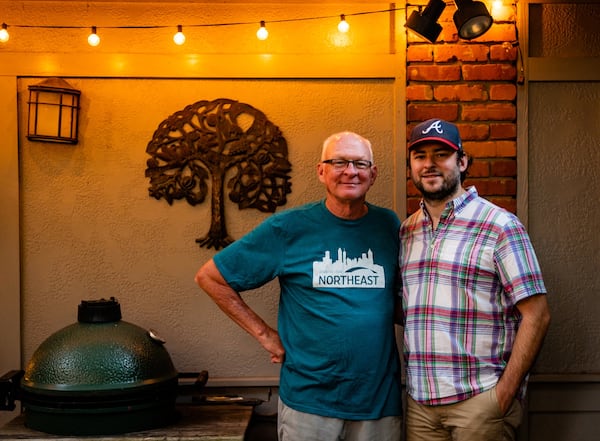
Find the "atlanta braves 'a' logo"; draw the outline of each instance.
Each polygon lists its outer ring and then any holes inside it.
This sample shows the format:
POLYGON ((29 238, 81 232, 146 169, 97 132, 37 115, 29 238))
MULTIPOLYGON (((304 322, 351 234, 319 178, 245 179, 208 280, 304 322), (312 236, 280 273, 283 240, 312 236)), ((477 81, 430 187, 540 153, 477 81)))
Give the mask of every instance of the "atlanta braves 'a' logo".
POLYGON ((444 133, 442 123, 440 120, 436 120, 430 125, 426 128, 422 130, 422 134, 428 134, 431 130, 435 130, 438 134, 442 134, 444 133))

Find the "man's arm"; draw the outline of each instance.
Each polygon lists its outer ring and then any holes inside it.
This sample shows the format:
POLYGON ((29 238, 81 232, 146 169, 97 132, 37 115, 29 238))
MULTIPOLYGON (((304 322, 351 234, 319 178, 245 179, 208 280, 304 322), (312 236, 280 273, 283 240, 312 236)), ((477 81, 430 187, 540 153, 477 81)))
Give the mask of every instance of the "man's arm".
POLYGON ((507 411, 523 379, 533 364, 540 350, 550 322, 550 314, 546 296, 539 294, 518 302, 516 306, 522 316, 521 322, 513 346, 512 353, 505 370, 497 384, 496 391, 499 404, 503 413, 507 411))
POLYGON ((272 328, 246 304, 237 292, 230 287, 223 277, 212 259, 211 259, 199 269, 195 277, 195 280, 199 287, 205 291, 213 300, 218 306, 222 310, 236 323, 256 339, 271 355, 271 361, 274 363, 279 363, 283 361, 285 352, 277 331, 272 328))

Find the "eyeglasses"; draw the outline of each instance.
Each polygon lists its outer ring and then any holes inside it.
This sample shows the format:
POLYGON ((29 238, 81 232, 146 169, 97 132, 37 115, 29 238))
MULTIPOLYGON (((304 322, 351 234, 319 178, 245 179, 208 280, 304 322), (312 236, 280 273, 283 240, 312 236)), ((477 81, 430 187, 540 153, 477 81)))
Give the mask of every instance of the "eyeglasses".
POLYGON ((372 162, 367 160, 357 160, 335 159, 329 159, 321 161, 326 164, 331 164, 335 171, 342 171, 346 169, 351 162, 356 170, 366 170, 372 166, 372 162))

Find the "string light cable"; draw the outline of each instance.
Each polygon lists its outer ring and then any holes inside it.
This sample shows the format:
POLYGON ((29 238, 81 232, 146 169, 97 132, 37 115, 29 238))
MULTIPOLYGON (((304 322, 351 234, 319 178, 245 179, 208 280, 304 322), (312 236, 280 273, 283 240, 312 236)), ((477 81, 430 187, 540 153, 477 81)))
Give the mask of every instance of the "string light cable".
MULTIPOLYGON (((93 29, 88 38, 88 43, 93 46, 98 45, 100 41, 98 30, 119 29, 141 30, 146 29, 161 29, 176 28, 177 32, 173 37, 175 44, 182 45, 185 41, 185 36, 182 31, 183 25, 187 28, 222 27, 252 25, 256 25, 257 21, 244 21, 242 22, 234 22, 175 25, 139 25, 111 26, 43 25, 17 24, 11 24, 3 23, 0 29, 0 43, 4 43, 8 41, 9 37, 8 32, 8 27, 15 28, 42 29, 93 29)), ((404 10, 404 7, 400 8, 393 7, 386 9, 364 11, 352 13, 309 17, 302 17, 281 19, 265 20, 259 20, 260 27, 257 33, 257 38, 264 39, 268 36, 268 32, 266 28, 266 23, 280 23, 335 19, 339 20, 337 27, 340 32, 348 32, 349 26, 346 20, 347 17, 376 14, 387 13, 404 10)))

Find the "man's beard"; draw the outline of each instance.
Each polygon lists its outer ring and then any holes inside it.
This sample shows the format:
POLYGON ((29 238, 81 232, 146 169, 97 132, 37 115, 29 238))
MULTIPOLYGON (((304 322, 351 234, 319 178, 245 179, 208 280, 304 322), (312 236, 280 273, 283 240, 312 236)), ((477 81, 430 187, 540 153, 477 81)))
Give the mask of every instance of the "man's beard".
POLYGON ((413 182, 422 195, 425 200, 434 201, 442 201, 447 199, 457 193, 459 189, 461 184, 460 179, 460 174, 454 174, 447 177, 443 177, 443 181, 441 186, 438 190, 434 191, 429 191, 425 189, 421 181, 416 181, 413 176, 413 182))

